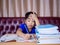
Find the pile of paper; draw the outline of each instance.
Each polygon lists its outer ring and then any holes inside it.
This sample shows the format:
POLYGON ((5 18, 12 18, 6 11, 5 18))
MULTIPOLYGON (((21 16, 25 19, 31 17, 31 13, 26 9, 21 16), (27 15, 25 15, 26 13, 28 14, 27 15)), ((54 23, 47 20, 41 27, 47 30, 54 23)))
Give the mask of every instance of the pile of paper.
POLYGON ((47 25, 41 25, 36 27, 36 31, 37 41, 39 44, 48 44, 46 43, 53 44, 51 43, 56 44, 56 43, 60 44, 60 34, 58 30, 58 26, 53 25, 49 24, 45 24, 47 25))
POLYGON ((36 32, 38 32, 40 34, 58 34, 59 32, 58 30, 58 26, 53 25, 49 24, 45 24, 47 25, 41 25, 36 27, 36 32))

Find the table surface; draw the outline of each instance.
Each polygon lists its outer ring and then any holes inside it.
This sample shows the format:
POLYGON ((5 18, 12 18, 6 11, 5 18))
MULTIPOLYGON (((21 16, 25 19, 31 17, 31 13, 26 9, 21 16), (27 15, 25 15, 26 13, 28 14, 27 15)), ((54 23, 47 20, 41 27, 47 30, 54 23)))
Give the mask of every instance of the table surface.
POLYGON ((32 42, 7 42, 3 43, 4 42, 0 43, 0 45, 60 45, 60 44, 39 44, 32 42))

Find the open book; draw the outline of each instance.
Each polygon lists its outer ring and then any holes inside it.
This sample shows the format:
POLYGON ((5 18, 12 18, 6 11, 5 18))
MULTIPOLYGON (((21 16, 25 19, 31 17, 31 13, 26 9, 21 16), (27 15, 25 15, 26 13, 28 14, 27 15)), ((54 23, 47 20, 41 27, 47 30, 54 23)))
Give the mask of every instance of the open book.
POLYGON ((25 38, 20 37, 15 34, 7 34, 3 35, 0 39, 0 42, 7 42, 12 40, 16 40, 16 42, 32 42, 37 41, 33 38, 32 38, 28 40, 23 39, 25 38))

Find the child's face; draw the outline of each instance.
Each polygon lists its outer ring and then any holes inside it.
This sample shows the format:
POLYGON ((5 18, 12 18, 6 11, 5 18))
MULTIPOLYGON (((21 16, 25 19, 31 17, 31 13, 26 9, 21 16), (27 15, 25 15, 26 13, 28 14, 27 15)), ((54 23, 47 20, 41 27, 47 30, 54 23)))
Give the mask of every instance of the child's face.
POLYGON ((29 29, 31 29, 34 25, 34 21, 31 17, 31 15, 32 15, 34 14, 30 14, 29 16, 25 21, 25 22, 29 29))

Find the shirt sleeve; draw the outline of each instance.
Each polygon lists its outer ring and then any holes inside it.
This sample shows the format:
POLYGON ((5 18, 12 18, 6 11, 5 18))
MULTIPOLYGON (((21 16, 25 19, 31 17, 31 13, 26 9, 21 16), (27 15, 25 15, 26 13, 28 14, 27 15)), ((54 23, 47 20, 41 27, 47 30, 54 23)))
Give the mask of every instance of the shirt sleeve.
POLYGON ((20 29, 21 27, 22 31, 24 30, 24 26, 25 25, 21 24, 19 26, 20 29))
POLYGON ((23 33, 27 33, 26 29, 27 27, 25 29, 25 24, 21 24, 20 23, 19 28, 21 28, 23 33))

